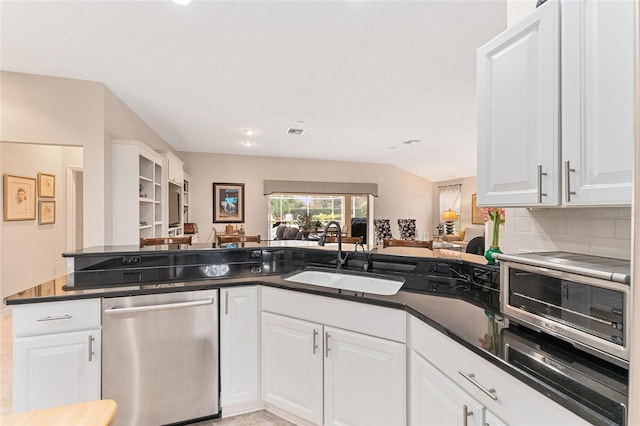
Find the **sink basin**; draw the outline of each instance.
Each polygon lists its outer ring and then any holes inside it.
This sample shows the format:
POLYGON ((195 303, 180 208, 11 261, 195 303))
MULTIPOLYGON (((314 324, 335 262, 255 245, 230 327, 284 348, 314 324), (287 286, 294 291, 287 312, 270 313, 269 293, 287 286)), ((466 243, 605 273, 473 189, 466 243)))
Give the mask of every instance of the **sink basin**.
POLYGON ((405 282, 404 278, 368 273, 360 273, 349 271, 326 270, 322 269, 311 268, 287 274, 282 278, 286 281, 352 291, 381 295, 393 295, 397 293, 405 282))

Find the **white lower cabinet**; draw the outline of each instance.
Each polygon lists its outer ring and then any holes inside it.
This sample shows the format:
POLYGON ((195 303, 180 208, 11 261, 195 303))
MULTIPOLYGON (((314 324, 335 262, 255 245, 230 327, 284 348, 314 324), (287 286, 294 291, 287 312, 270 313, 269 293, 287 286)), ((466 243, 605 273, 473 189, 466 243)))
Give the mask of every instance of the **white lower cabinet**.
POLYGON ((259 339, 258 294, 256 285, 249 287, 237 287, 221 289, 220 335, 221 387, 221 407, 224 413, 232 412, 234 406, 256 402, 260 399, 258 390, 259 368, 259 339))
POLYGON ((484 406, 461 388, 415 351, 411 351, 410 370, 410 404, 409 425, 483 425, 484 411, 484 406))
MULTIPOLYGON (((410 369, 412 376, 417 371, 428 370, 422 361, 427 360, 430 367, 437 369, 440 378, 444 377, 463 392, 486 408, 489 418, 494 424, 531 425, 584 425, 589 424, 583 419, 499 368, 423 322, 412 317, 410 326, 411 332, 410 341, 412 352, 410 369)), ((430 404, 429 397, 422 397, 426 392, 423 388, 428 385, 419 384, 411 387, 410 402, 412 424, 443 424, 438 420, 431 421, 430 413, 419 406, 423 404, 430 404)), ((443 392, 441 388, 449 389, 453 386, 440 386, 436 384, 434 393, 443 392)), ((433 379, 436 375, 432 372, 424 377, 433 379)), ((472 424, 484 421, 474 419, 472 424)), ((462 408, 456 410, 462 414, 462 408)), ((471 422, 471 415, 467 422, 471 422)))
POLYGON ((484 426, 507 426, 507 424, 493 413, 493 412, 485 408, 484 426))
POLYGON ((100 399, 101 395, 100 367, 101 341, 101 330, 95 330, 16 339, 14 343, 14 398, 14 412, 28 411, 75 403, 100 399))
POLYGON ((263 312, 261 328, 262 358, 262 392, 264 401, 298 416, 316 424, 322 424, 323 416, 323 356, 322 325, 263 312))
POLYGON ((406 400, 405 395, 405 344, 330 327, 324 327, 325 349, 324 372, 324 423, 328 425, 399 425, 405 423, 406 400))
POLYGON ((101 338, 99 300, 81 300, 76 301, 43 303, 13 307, 14 336, 13 347, 13 409, 15 413, 101 399, 101 338))
POLYGON ((389 425, 404 424, 406 408, 405 386, 406 378, 405 344, 312 322, 262 311, 262 387, 264 401, 314 424, 389 425))

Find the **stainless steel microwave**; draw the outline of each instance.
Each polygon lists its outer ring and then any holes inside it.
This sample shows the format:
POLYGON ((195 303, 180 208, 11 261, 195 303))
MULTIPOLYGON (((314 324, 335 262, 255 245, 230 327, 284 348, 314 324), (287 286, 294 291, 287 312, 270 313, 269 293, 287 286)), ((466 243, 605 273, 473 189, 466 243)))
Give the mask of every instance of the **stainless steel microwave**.
POLYGON ((546 252, 517 255, 499 255, 501 270, 501 287, 500 300, 502 313, 511 320, 524 326, 556 336, 587 352, 628 369, 629 353, 630 297, 630 262, 622 260, 560 252, 546 252))

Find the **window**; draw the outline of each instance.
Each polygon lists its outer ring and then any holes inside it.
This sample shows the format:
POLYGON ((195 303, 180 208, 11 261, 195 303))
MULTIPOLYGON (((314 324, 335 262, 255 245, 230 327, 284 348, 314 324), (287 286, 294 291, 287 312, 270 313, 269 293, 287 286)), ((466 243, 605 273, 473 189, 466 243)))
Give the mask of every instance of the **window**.
POLYGON ((361 196, 351 196, 351 218, 368 218, 368 198, 365 194, 361 196))
POLYGON ((297 217, 303 214, 309 214, 312 220, 319 222, 321 227, 325 226, 328 222, 334 220, 339 222, 345 233, 351 234, 350 226, 353 218, 367 220, 369 212, 369 196, 362 194, 353 195, 333 194, 275 194, 267 195, 269 210, 269 222, 270 236, 274 239, 277 226, 281 224, 297 227, 297 217))
POLYGON ((300 194, 273 194, 268 196, 269 204, 269 223, 271 231, 271 238, 275 237, 275 228, 281 223, 290 226, 297 226, 296 221, 299 215, 307 212, 313 220, 317 220, 323 225, 333 220, 338 221, 343 227, 345 223, 345 196, 341 195, 322 195, 300 194))
POLYGON ((460 230, 460 208, 461 188, 461 184, 455 184, 453 185, 439 186, 439 217, 438 219, 439 223, 444 222, 442 218, 445 211, 452 210, 456 212, 458 219, 453 221, 453 228, 452 233, 457 234, 460 230))

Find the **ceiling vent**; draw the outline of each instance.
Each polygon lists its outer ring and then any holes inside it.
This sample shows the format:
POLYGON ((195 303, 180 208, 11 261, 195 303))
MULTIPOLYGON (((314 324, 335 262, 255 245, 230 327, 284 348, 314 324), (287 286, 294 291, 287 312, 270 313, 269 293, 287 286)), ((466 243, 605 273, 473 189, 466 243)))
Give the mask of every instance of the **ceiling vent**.
POLYGON ((298 136, 303 134, 305 130, 303 129, 288 128, 287 133, 289 135, 298 135, 298 136))

